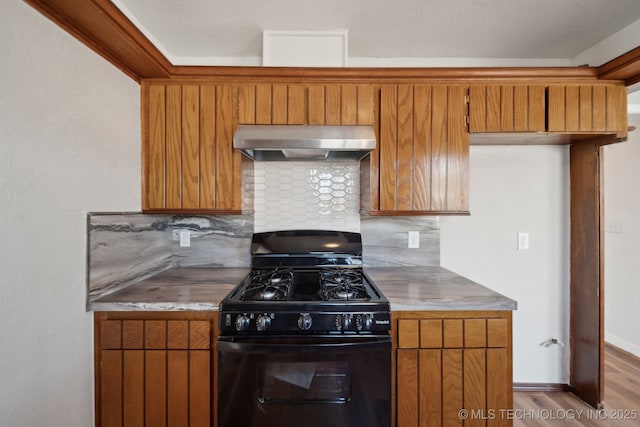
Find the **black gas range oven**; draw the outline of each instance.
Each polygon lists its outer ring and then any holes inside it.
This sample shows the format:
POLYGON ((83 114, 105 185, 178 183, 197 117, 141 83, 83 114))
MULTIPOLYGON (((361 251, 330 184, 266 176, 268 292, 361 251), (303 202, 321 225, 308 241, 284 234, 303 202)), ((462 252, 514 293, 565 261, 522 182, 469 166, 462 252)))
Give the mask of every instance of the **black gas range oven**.
POLYGON ((389 302, 365 273, 362 264, 362 241, 359 233, 308 230, 255 233, 252 242, 252 272, 220 303, 220 333, 218 341, 218 422, 220 426, 295 426, 316 427, 347 426, 388 427, 391 422, 391 350, 389 302))

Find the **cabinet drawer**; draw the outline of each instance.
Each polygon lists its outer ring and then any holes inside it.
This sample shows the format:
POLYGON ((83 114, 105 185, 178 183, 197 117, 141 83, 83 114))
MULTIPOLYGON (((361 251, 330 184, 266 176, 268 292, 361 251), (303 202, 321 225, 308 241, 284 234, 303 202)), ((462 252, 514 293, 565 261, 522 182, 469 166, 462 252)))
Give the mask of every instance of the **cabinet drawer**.
POLYGON ((205 320, 135 320, 104 320, 100 322, 100 349, 136 349, 159 350, 166 349, 177 350, 200 349, 211 349, 211 321, 205 320))

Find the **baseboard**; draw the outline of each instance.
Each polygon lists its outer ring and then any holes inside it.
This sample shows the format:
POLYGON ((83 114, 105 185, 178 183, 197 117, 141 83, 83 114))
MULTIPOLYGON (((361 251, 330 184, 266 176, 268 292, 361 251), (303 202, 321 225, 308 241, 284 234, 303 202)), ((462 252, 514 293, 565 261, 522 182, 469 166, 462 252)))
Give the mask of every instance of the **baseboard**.
POLYGON ((516 392, 568 392, 572 390, 568 384, 557 383, 513 383, 513 391, 516 392))
POLYGON ((638 345, 608 332, 605 332, 605 341, 637 357, 640 357, 640 345, 638 345))

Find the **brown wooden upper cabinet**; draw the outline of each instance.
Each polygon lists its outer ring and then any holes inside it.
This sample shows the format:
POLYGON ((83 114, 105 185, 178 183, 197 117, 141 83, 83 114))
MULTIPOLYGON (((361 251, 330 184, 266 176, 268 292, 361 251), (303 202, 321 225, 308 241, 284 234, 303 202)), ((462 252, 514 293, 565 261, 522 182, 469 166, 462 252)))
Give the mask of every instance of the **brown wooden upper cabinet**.
POLYGON ((379 147, 371 154, 371 166, 370 209, 372 214, 389 215, 408 215, 468 212, 469 160, 469 135, 466 128, 467 105, 466 100, 468 87, 464 85, 385 84, 381 86, 380 97, 379 147))
POLYGON ((230 213, 241 212, 241 172, 242 162, 240 153, 233 150, 232 143, 233 133, 237 122, 236 107, 236 92, 231 85, 197 84, 182 84, 143 82, 142 87, 143 165, 143 211, 188 211, 230 213))
POLYGON ((548 86, 548 132, 560 132, 615 133, 622 136, 627 135, 627 95, 625 86, 621 84, 560 84, 548 86))
POLYGON ((539 85, 499 85, 471 85, 469 91, 469 132, 538 132, 546 130, 545 117, 546 112, 545 93, 545 86, 539 85))
MULTIPOLYGON (((544 132, 559 134, 614 134, 621 137, 627 134, 626 90, 623 84, 602 82, 604 83, 581 83, 541 85, 509 84, 474 84, 469 87, 469 133, 544 132)), ((570 143, 577 139, 566 138, 556 140, 570 143)))
POLYGON ((238 108, 240 124, 277 125, 281 124, 300 125, 362 125, 375 124, 375 106, 374 89, 373 85, 340 84, 318 85, 288 84, 246 84, 238 87, 238 108))

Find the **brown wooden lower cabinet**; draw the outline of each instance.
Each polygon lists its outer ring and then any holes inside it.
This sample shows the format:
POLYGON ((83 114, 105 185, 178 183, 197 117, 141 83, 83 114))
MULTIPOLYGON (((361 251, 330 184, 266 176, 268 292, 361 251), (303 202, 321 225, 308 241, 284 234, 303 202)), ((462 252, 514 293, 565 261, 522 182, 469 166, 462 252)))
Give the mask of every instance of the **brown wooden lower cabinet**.
POLYGON ((513 408, 512 379, 512 356, 511 311, 479 312, 393 312, 393 327, 395 362, 395 418, 397 427, 456 426, 512 426, 509 410, 513 408))
POLYGON ((217 313, 175 312, 103 312, 95 314, 96 427, 155 426, 166 427, 210 427, 215 425, 215 353, 214 349, 217 313))

